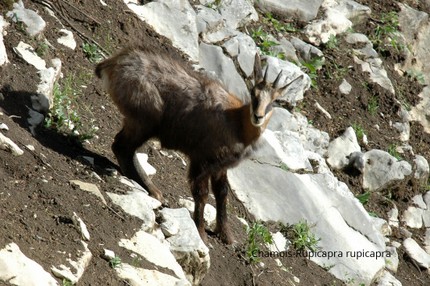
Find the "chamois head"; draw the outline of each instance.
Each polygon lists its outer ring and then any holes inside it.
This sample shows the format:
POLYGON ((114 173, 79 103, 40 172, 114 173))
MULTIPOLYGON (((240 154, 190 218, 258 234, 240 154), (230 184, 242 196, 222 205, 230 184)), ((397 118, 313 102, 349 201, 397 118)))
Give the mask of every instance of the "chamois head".
POLYGON ((273 83, 267 82, 268 72, 268 68, 265 69, 264 75, 262 75, 262 71, 260 59, 258 52, 255 57, 254 68, 254 77, 255 83, 251 89, 251 122, 254 126, 259 127, 263 126, 267 121, 270 117, 272 112, 272 104, 278 97, 282 95, 286 88, 293 82, 299 78, 297 78, 290 82, 282 86, 278 86, 282 77, 282 70, 278 75, 273 83))

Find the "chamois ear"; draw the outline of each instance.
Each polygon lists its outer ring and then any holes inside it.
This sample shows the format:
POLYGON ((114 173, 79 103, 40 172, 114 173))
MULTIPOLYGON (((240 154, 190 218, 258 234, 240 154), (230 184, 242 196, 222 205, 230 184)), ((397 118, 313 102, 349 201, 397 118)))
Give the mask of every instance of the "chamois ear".
POLYGON ((279 84, 279 81, 281 77, 282 73, 282 70, 278 75, 274 82, 273 83, 273 89, 274 87, 277 91, 278 96, 282 95, 287 88, 293 83, 299 79, 301 79, 303 78, 303 74, 302 74, 288 83, 282 87, 277 88, 276 86, 279 84))

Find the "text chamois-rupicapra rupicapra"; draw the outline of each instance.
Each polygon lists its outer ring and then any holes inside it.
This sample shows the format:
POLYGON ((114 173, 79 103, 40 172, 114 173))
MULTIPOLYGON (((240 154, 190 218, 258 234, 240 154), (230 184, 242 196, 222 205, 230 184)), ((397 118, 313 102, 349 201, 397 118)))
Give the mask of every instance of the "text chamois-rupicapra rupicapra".
POLYGON ((256 54, 254 68, 254 84, 250 91, 252 100, 244 102, 234 95, 226 91, 225 87, 219 82, 191 69, 181 62, 172 58, 166 54, 155 53, 143 48, 129 48, 98 64, 95 71, 97 76, 102 79, 105 88, 124 117, 122 130, 116 135, 112 148, 123 174, 139 183, 154 197, 162 201, 162 194, 141 169, 136 167, 133 159, 135 151, 146 141, 151 138, 158 138, 164 148, 179 150, 190 158, 189 181, 195 203, 194 220, 202 240, 207 241, 203 215, 209 192, 209 179, 216 199, 217 221, 216 232, 224 243, 232 243, 233 239, 228 228, 226 204, 230 188, 227 176, 227 169, 237 165, 250 151, 266 127, 271 116, 273 101, 281 95, 288 85, 278 86, 281 76, 281 72, 273 83, 266 82, 267 70, 263 77, 259 55, 256 54))

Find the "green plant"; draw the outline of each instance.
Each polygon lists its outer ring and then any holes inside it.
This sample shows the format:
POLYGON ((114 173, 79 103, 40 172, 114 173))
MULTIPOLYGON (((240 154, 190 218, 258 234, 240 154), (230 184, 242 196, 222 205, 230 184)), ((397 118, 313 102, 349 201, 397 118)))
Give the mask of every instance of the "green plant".
POLYGON ((263 18, 263 22, 266 24, 271 25, 275 31, 279 33, 284 32, 297 32, 297 28, 291 23, 281 23, 280 21, 273 17, 273 15, 269 12, 265 13, 265 14, 263 18))
POLYGON ((412 79, 417 81, 419 84, 424 85, 425 85, 425 79, 424 75, 421 71, 413 70, 412 69, 407 71, 406 70, 406 75, 412 79))
POLYGON ((111 259, 110 259, 109 263, 112 268, 116 268, 120 266, 122 262, 120 257, 116 256, 114 257, 111 259))
POLYGON ((369 112, 371 115, 375 115, 379 107, 378 100, 379 99, 375 96, 373 96, 369 99, 367 108, 369 112))
POLYGON ((262 54, 270 56, 277 57, 283 60, 285 60, 285 53, 281 52, 274 51, 270 48, 280 45, 275 41, 271 39, 275 39, 274 38, 271 34, 267 33, 263 30, 262 26, 261 26, 256 29, 252 30, 251 35, 257 45, 260 49, 262 53, 262 54))
POLYGON ((319 57, 316 57, 311 60, 307 62, 304 61, 302 62, 301 63, 304 68, 305 72, 307 73, 311 80, 311 85, 313 88, 317 88, 317 81, 316 81, 318 74, 318 70, 324 65, 324 61, 323 58, 319 57))
POLYGON ((362 194, 357 195, 356 197, 360 202, 361 204, 366 205, 369 200, 370 196, 370 192, 368 191, 362 194))
POLYGON ((71 281, 65 278, 62 280, 62 286, 72 286, 73 284, 71 281))
POLYGON ((387 151, 390 155, 394 157, 398 160, 402 160, 402 158, 400 154, 397 150, 397 145, 393 143, 388 146, 388 150, 387 151))
POLYGON ((400 42, 399 31, 399 24, 398 15, 396 11, 392 11, 382 15, 376 26, 373 33, 369 37, 374 46, 376 50, 383 53, 387 51, 389 47, 394 48, 398 53, 407 48, 400 42))
POLYGON ((272 236, 268 230, 265 226, 258 222, 254 222, 251 226, 247 226, 246 233, 247 231, 247 242, 246 255, 250 263, 256 263, 260 261, 260 257, 259 259, 258 254, 261 244, 272 244, 273 242, 272 236))
POLYGON ((213 9, 218 9, 220 7, 221 3, 222 0, 215 0, 212 2, 210 2, 205 5, 207 7, 213 9))
POLYGON ((87 43, 83 43, 82 48, 84 53, 87 58, 91 63, 95 63, 99 62, 102 58, 102 55, 97 45, 95 44, 87 43))
POLYGON ((289 171, 289 168, 285 163, 281 163, 279 167, 280 168, 285 171, 289 171))
POLYGON ((335 35, 331 34, 333 35, 330 35, 329 39, 325 45, 328 49, 337 49, 338 45, 338 41, 335 35))
POLYGON ((41 57, 45 56, 47 52, 49 49, 49 47, 47 43, 45 42, 40 42, 37 46, 35 50, 36 54, 40 57, 41 57))
POLYGON ((53 91, 53 103, 51 108, 45 119, 45 123, 44 124, 46 128, 54 129, 63 134, 75 137, 81 141, 89 139, 93 137, 98 128, 93 125, 93 119, 85 127, 82 123, 80 114, 78 113, 79 107, 77 103, 77 99, 80 94, 80 89, 83 84, 84 78, 87 75, 84 73, 77 76, 73 73, 71 73, 60 82, 62 83, 55 83, 53 91))
POLYGON ((364 128, 359 124, 355 123, 354 124, 353 122, 352 127, 354 130, 356 134, 358 140, 362 140, 364 136, 365 132, 364 128))
POLYGON ((294 232, 294 237, 292 243, 296 249, 297 250, 309 250, 314 252, 317 250, 317 246, 319 239, 316 238, 314 234, 310 231, 312 227, 308 224, 306 220, 302 220, 292 226, 293 234, 294 232))

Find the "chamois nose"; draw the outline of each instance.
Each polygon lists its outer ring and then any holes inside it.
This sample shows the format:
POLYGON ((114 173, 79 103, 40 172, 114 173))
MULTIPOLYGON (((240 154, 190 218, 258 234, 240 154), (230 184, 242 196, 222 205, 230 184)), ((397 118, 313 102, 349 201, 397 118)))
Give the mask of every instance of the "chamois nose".
POLYGON ((261 126, 263 124, 264 116, 265 115, 261 116, 260 116, 254 113, 253 116, 253 124, 256 126, 261 126))
POLYGON ((261 121, 264 117, 265 116, 260 116, 256 114, 254 114, 254 118, 256 122, 257 122, 261 121))

